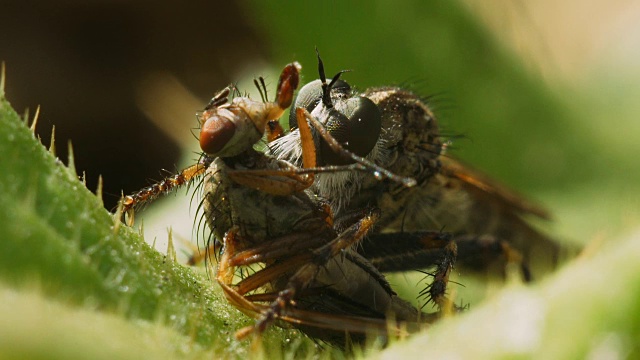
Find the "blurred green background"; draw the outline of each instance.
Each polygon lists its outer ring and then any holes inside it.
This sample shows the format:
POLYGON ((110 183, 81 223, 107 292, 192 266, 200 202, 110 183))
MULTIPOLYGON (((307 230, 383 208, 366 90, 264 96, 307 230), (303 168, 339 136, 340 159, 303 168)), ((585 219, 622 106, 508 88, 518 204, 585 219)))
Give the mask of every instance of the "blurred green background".
MULTIPOLYGON (((635 155, 639 152, 638 97, 640 93, 639 38, 640 9, 631 2, 556 2, 458 1, 278 2, 249 1, 240 3, 195 1, 179 6, 169 2, 84 2, 68 0, 59 2, 4 2, 0 14, 0 59, 7 63, 6 97, 18 112, 42 105, 38 135, 47 140, 54 124, 59 145, 73 140, 78 172, 86 171, 89 188, 94 189, 99 173, 105 176, 105 206, 111 210, 122 189, 127 194, 164 175, 159 169, 173 170, 191 162, 198 147, 190 131, 196 125, 193 114, 218 90, 236 80, 241 88, 249 90, 252 78, 264 74, 272 88, 282 65, 296 59, 303 65, 304 82, 317 78, 314 46, 320 50, 328 73, 351 68, 345 79, 359 88, 382 85, 404 85, 431 99, 445 133, 454 136, 452 153, 548 207, 555 221, 541 226, 563 242, 592 244, 591 254, 616 248, 618 238, 634 234, 639 222, 640 172, 635 155)), ((144 213, 146 238, 166 250, 167 227, 173 227, 177 239, 190 239, 194 210, 189 208, 189 198, 182 192, 144 213)), ((33 249, 6 248, 1 251, 19 251, 48 256, 33 249)), ((58 148, 59 158, 67 158, 64 144, 58 148)), ((9 174, 2 181, 18 181, 9 174)))
POLYGON ((633 196, 640 176, 633 154, 638 151, 637 98, 638 89, 637 42, 637 9, 626 2, 593 2, 576 8, 553 2, 463 1, 343 2, 218 3, 197 0, 180 6, 165 2, 82 2, 69 0, 60 2, 34 2, 26 6, 19 2, 5 2, 0 18, 0 55, 7 65, 7 97, 19 112, 41 105, 41 137, 48 140, 53 123, 62 144, 71 138, 77 149, 78 168, 86 172, 89 184, 95 184, 100 173, 105 179, 105 204, 111 210, 123 189, 128 194, 165 175, 159 169, 175 170, 194 157, 189 151, 197 149, 191 133, 196 124, 193 115, 212 94, 233 81, 252 91, 251 78, 262 75, 274 80, 283 64, 295 60, 301 62, 305 81, 316 78, 315 45, 321 51, 329 72, 351 68, 345 78, 358 88, 395 84, 408 86, 424 96, 430 96, 444 131, 456 137, 451 152, 482 170, 551 207, 557 218, 553 231, 570 241, 587 242, 596 234, 615 235, 636 224, 638 203, 633 196))
MULTIPOLYGON (((452 153, 501 180, 547 204, 556 215, 556 232, 569 239, 584 243, 599 233, 607 235, 617 234, 638 219, 638 188, 640 172, 633 155, 640 150, 636 100, 638 68, 631 59, 615 59, 615 44, 603 49, 600 57, 590 54, 593 61, 570 73, 563 70, 567 63, 580 65, 577 59, 586 52, 572 53, 572 47, 554 48, 557 41, 584 41, 583 47, 596 47, 602 44, 589 44, 582 34, 574 39, 565 38, 581 30, 571 28, 572 20, 563 20, 570 34, 548 34, 538 31, 554 20, 534 16, 544 4, 530 5, 507 2, 493 2, 493 6, 479 2, 376 2, 298 4, 293 2, 281 7, 263 7, 255 11, 271 42, 273 62, 279 64, 295 59, 306 65, 303 72, 309 80, 317 77, 312 46, 317 45, 330 71, 353 69, 345 78, 356 86, 365 87, 392 84, 407 84, 422 95, 435 95, 433 102, 445 133, 465 136, 454 140, 452 153), (491 20, 503 25, 504 34, 491 31, 491 20), (628 77, 621 83, 623 75, 610 73, 614 70, 629 71, 628 77), (632 63, 626 68, 614 65, 616 61, 632 63), (529 32, 517 38, 510 32, 529 32)), ((629 29, 631 39, 640 33, 638 26, 629 29)), ((624 27, 624 23, 618 21, 609 26, 624 27)), ((592 28, 606 31, 600 23, 592 28)), ((549 12, 559 9, 547 4, 549 12)), ((594 42, 604 41, 594 35, 594 42)), ((615 36, 612 40, 626 40, 615 36)))

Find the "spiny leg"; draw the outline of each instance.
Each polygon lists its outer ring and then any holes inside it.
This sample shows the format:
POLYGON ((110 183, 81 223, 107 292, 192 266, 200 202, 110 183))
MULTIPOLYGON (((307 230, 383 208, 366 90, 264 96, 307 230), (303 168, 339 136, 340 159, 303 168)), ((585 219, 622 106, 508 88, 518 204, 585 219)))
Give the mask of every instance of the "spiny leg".
POLYGON ((491 235, 463 235, 453 236, 447 233, 434 231, 420 231, 412 232, 373 234, 366 239, 358 251, 369 260, 382 272, 403 272, 428 267, 435 264, 447 254, 443 251, 443 247, 449 239, 457 244, 458 251, 457 258, 458 262, 465 264, 474 259, 480 257, 483 263, 502 257, 508 262, 518 264, 521 268, 522 274, 525 281, 531 281, 531 276, 529 268, 520 252, 512 247, 507 241, 501 240, 491 235))
POLYGON ((196 178, 204 174, 206 170, 213 160, 205 155, 199 163, 182 170, 177 174, 162 180, 131 195, 123 197, 121 201, 123 208, 122 212, 128 217, 127 224, 131 226, 134 220, 134 210, 155 200, 161 195, 165 194, 179 187, 190 184, 196 178))
MULTIPOLYGON (((378 210, 372 210, 367 216, 341 233, 333 240, 307 254, 303 254, 266 268, 241 281, 236 287, 241 294, 251 290, 243 286, 250 280, 252 284, 251 288, 256 288, 275 278, 269 269, 281 267, 285 264, 296 263, 289 268, 298 270, 290 277, 284 290, 280 291, 275 299, 256 324, 249 329, 244 329, 238 332, 237 336, 243 337, 255 331, 261 333, 274 321, 282 315, 284 310, 288 308, 296 296, 313 282, 319 270, 331 259, 344 250, 359 242, 373 226, 380 215, 378 210)), ((283 274, 282 270, 276 273, 283 274)))
POLYGON ((450 273, 454 266, 457 256, 457 245, 455 241, 450 240, 442 247, 443 255, 436 264, 436 269, 433 275, 434 279, 427 289, 423 290, 423 294, 428 296, 427 304, 431 300, 441 309, 450 309, 452 304, 450 300, 446 296, 446 292, 449 280, 450 273))
POLYGON ((254 189, 259 190, 272 195, 280 195, 284 196, 293 194, 304 190, 313 184, 313 174, 305 174, 301 175, 296 173, 293 166, 286 167, 286 163, 282 162, 277 165, 285 167, 281 169, 263 170, 229 170, 228 175, 233 181, 241 185, 254 189))
MULTIPOLYGON (((352 246, 362 238, 379 216, 378 211, 374 211, 359 222, 353 225, 333 240, 311 252, 286 259, 279 264, 269 266, 263 270, 250 276, 241 282, 247 284, 246 280, 262 278, 248 287, 240 284, 231 285, 235 269, 236 261, 249 264, 256 258, 244 256, 255 252, 251 248, 237 253, 236 244, 237 227, 225 235, 225 250, 219 264, 218 279, 229 302, 247 315, 259 319, 257 324, 238 331, 236 337, 243 338, 254 332, 264 331, 271 322, 278 320, 309 328, 325 329, 339 333, 347 332, 383 336, 391 335, 400 336, 406 335, 405 325, 411 328, 419 327, 418 323, 390 322, 386 319, 334 314, 301 309, 295 306, 290 306, 297 297, 313 296, 315 290, 324 294, 324 290, 309 288, 302 283, 313 281, 318 270, 343 250, 352 246), (296 272, 283 292, 246 295, 247 291, 251 291, 292 271, 296 272), (255 302, 271 302, 270 306, 260 305, 255 302), (294 282, 298 283, 294 291, 290 291, 294 282), (283 271, 269 271, 280 267, 283 271)), ((275 240, 282 244, 289 243, 302 234, 297 234, 275 240)))
MULTIPOLYGON (((254 318, 258 318, 260 314, 266 311, 266 307, 258 305, 246 299, 243 294, 256 289, 267 282, 276 279, 282 272, 277 272, 274 274, 265 274, 263 270, 245 279, 245 280, 253 278, 258 274, 263 274, 264 281, 259 282, 254 286, 250 286, 245 289, 237 285, 233 285, 233 279, 236 271, 236 267, 233 263, 233 258, 236 253, 236 245, 239 228, 234 226, 224 235, 224 248, 218 263, 218 267, 216 275, 216 279, 222 288, 227 300, 245 314, 254 318)), ((290 260, 284 264, 284 272, 295 270, 298 267, 305 262, 293 261, 290 260)))
POLYGON ((306 250, 316 248, 325 244, 326 242, 322 235, 327 232, 314 232, 311 231, 303 233, 294 233, 286 235, 278 239, 259 246, 241 251, 234 255, 229 261, 235 266, 249 265, 262 262, 263 263, 276 259, 302 253, 306 250))
MULTIPOLYGON (((250 265, 262 262, 262 263, 288 255, 301 253, 304 250, 321 246, 327 241, 322 237, 323 229, 315 228, 309 228, 308 231, 288 234, 264 244, 240 251, 236 253, 229 260, 229 264, 236 266, 250 265)), ((203 261, 208 256, 214 253, 219 245, 214 243, 208 246, 204 252, 194 248, 194 253, 190 256, 187 262, 188 265, 195 265, 203 261)), ((326 224, 331 226, 331 222, 326 224)))
POLYGON ((428 302, 432 301, 441 308, 448 306, 451 302, 445 297, 450 273, 454 266, 458 255, 458 248, 456 242, 449 233, 434 231, 420 231, 408 233, 392 233, 374 234, 364 241, 358 251, 381 271, 410 271, 435 265, 436 269, 432 275, 434 279, 427 289, 423 290, 420 295, 427 296, 428 302))
MULTIPOLYGON (((294 254, 283 261, 270 265, 245 278, 234 286, 243 295, 275 279, 279 276, 297 269, 301 266, 317 259, 323 255, 322 261, 326 262, 342 250, 348 248, 353 243, 359 242, 364 235, 373 225, 379 217, 379 210, 372 210, 355 223, 349 227, 332 240, 322 246, 310 251, 294 254)), ((242 262, 244 258, 233 256, 226 263, 235 267, 235 261, 242 262)), ((333 232, 327 236, 336 236, 333 232)), ((250 264, 256 262, 244 262, 244 264, 250 264)), ((249 253, 254 252, 250 249, 246 249, 249 253)))
POLYGON ((230 260, 235 251, 236 243, 236 237, 239 230, 237 227, 233 227, 224 235, 224 250, 218 263, 218 268, 216 274, 216 280, 220 285, 227 300, 234 306, 247 315, 254 318, 258 318, 262 312, 266 310, 264 306, 260 306, 248 300, 233 287, 232 284, 235 272, 235 267, 230 262, 230 260))
MULTIPOLYGON (((237 290, 237 286, 232 286, 231 284, 235 271, 232 260, 235 250, 238 228, 232 228, 225 236, 225 249, 219 263, 217 279, 227 300, 247 316, 264 319, 264 314, 268 314, 273 308, 254 303, 257 301, 270 301, 283 305, 283 308, 278 310, 280 320, 294 324, 342 332, 367 333, 382 335, 390 333, 397 336, 407 336, 406 331, 397 326, 390 326, 387 320, 355 316, 335 315, 305 310, 287 306, 280 293, 276 294, 269 294, 245 295, 237 290)), ((256 330, 263 331, 268 323, 263 322, 262 327, 250 326, 235 333, 238 338, 243 338, 256 330)), ((338 249, 348 243, 337 239, 333 243, 321 248, 333 248, 328 254, 335 254, 338 249)), ((291 270, 300 267, 300 263, 292 264, 288 262, 291 270)), ((327 256, 327 252, 321 251, 320 256, 327 256)), ((351 231, 348 235, 354 235, 351 231)), ((308 256, 307 261, 312 258, 308 256)), ((361 228, 360 232, 365 231, 361 228)))
POLYGON ((366 159, 353 153, 342 147, 336 139, 329 133, 321 122, 313 116, 304 108, 297 108, 296 111, 298 125, 302 129, 302 124, 308 121, 327 143, 333 151, 339 154, 346 159, 352 159, 356 164, 334 167, 332 167, 338 169, 347 169, 361 171, 367 171, 371 172, 378 178, 382 179, 386 178, 399 183, 407 187, 411 187, 416 185, 416 180, 412 178, 398 176, 366 159))
POLYGON ((382 272, 403 272, 423 268, 434 265, 444 255, 439 247, 427 246, 423 240, 423 236, 432 236, 436 239, 440 237, 449 237, 457 244, 458 250, 457 262, 474 266, 487 265, 490 261, 501 258, 509 262, 520 266, 523 278, 526 282, 531 281, 530 270, 521 253, 507 242, 492 235, 464 235, 452 236, 448 233, 436 232, 408 232, 406 233, 395 233, 373 234, 369 236, 359 249, 360 253, 368 259, 382 272))
MULTIPOLYGON (((284 162, 278 163, 281 169, 230 170, 229 173, 230 178, 235 182, 239 184, 275 195, 289 195, 304 190, 313 184, 314 178, 314 172, 309 172, 304 174, 296 172, 297 168, 290 166, 286 167, 284 162)), ((303 168, 315 168, 317 159, 316 150, 310 128, 305 121, 304 124, 300 124, 300 133, 302 152, 303 168)))
MULTIPOLYGON (((356 333, 373 335, 378 336, 385 336, 390 335, 398 337, 405 337, 409 334, 406 328, 407 325, 414 330, 423 326, 436 320, 435 317, 426 322, 417 323, 391 322, 387 319, 375 318, 359 316, 339 315, 328 313, 302 309, 296 307, 288 306, 281 310, 278 320, 299 326, 320 329, 342 333, 356 333)), ((239 340, 245 338, 256 330, 254 326, 248 326, 236 332, 236 336, 239 340)), ((277 299, 278 294, 270 294, 269 299, 277 299)), ((245 301, 253 300, 249 296, 241 297, 245 301)), ((257 299, 255 301, 264 301, 264 299, 257 299)), ((306 297, 306 292, 301 295, 306 297)))

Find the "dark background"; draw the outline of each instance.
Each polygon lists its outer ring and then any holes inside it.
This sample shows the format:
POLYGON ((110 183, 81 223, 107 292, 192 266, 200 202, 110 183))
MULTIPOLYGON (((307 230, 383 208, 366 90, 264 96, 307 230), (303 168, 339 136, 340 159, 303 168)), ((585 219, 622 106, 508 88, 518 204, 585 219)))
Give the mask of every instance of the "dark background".
MULTIPOLYGON (((88 187, 95 188, 100 173, 104 177, 105 206, 114 207, 122 191, 129 193, 164 175, 159 169, 175 170, 181 151, 179 144, 153 124, 136 103, 136 93, 147 78, 158 72, 171 74, 204 102, 215 92, 235 80, 229 77, 243 64, 266 56, 268 47, 242 10, 232 2, 191 1, 177 7, 165 2, 146 1, 128 2, 121 1, 107 2, 56 1, 27 3, 19 2, 3 4, 0 14, 0 56, 7 66, 6 96, 18 112, 28 108, 32 115, 40 104, 38 132, 45 144, 49 143, 52 125, 56 127, 57 155, 66 161, 68 139, 73 142, 77 170, 86 172, 88 187)), ((193 109, 175 122, 195 127, 194 115, 198 107, 193 109)))

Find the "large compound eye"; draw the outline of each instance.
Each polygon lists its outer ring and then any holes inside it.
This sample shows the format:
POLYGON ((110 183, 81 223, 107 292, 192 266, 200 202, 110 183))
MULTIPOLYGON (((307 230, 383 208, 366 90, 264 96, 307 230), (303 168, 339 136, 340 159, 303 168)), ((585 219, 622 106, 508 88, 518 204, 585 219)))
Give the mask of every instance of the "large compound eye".
POLYGON ((228 144, 233 137, 236 131, 236 126, 233 121, 230 120, 230 116, 234 116, 228 110, 224 109, 219 111, 204 122, 202 126, 199 139, 201 148, 206 154, 216 154, 222 151, 228 144))
MULTIPOLYGON (((374 147, 378 140, 381 130, 381 113, 378 107, 369 99, 365 97, 354 97, 344 100, 335 102, 333 111, 330 111, 331 116, 325 123, 325 127, 334 138, 346 149, 359 156, 364 157, 368 155, 374 147)), ((324 140, 320 140, 320 165, 343 165, 353 163, 353 160, 345 158, 334 152, 324 140)))
MULTIPOLYGON (((312 112, 321 101, 323 96, 322 89, 322 83, 319 79, 308 83, 299 90, 292 107, 289 116, 289 128, 293 129, 298 127, 295 109, 299 107, 304 108, 310 113, 312 112)), ((332 99, 337 100, 341 98, 349 96, 351 89, 350 85, 345 81, 339 80, 331 87, 331 95, 332 99)))
POLYGON ((310 113, 320 101, 322 96, 321 80, 315 80, 305 85, 299 90, 297 95, 294 100, 289 116, 289 129, 297 128, 296 108, 304 108, 310 113))

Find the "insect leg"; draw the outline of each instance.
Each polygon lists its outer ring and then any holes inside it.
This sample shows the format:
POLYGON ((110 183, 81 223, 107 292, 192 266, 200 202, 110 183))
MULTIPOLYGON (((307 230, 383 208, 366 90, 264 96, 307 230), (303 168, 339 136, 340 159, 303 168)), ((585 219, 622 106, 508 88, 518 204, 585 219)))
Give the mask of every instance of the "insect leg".
POLYGON ((434 231, 418 231, 414 232, 386 233, 371 234, 366 240, 362 242, 358 251, 382 272, 397 272, 414 270, 434 265, 442 255, 441 250, 452 240, 452 235, 446 232, 434 231))
POLYGON ((321 122, 314 117, 305 108, 297 108, 296 111, 298 125, 302 128, 301 124, 307 121, 313 126, 327 143, 333 151, 344 157, 352 160, 360 166, 361 170, 367 170, 372 172, 379 178, 386 178, 399 183, 407 187, 411 187, 416 185, 416 180, 412 178, 398 176, 387 170, 362 157, 358 156, 342 147, 338 142, 326 129, 321 122))
POLYGON ((204 157, 199 163, 182 170, 177 174, 162 180, 131 195, 123 197, 121 201, 123 208, 122 212, 128 218, 126 222, 131 226, 134 220, 134 210, 153 201, 163 194, 165 194, 179 187, 189 184, 196 178, 203 175, 213 159, 204 157))
POLYGON ((317 233, 307 232, 305 233, 297 233, 289 234, 277 240, 252 248, 239 252, 232 257, 229 261, 235 266, 248 265, 280 258, 293 254, 298 254, 310 249, 321 246, 327 242, 321 235, 324 233, 317 233))
POLYGON ((529 268, 520 252, 512 247, 507 241, 501 240, 491 235, 459 235, 454 237, 447 233, 431 231, 418 232, 398 233, 371 234, 362 244, 358 251, 368 259, 382 272, 400 272, 414 270, 434 265, 444 256, 443 249, 446 241, 456 242, 458 250, 457 262, 474 267, 485 267, 493 260, 502 258, 511 263, 519 264, 525 281, 531 281, 531 276, 529 268))
POLYGON ((235 182, 246 187, 262 191, 272 195, 289 195, 304 190, 313 184, 313 176, 309 174, 305 174, 301 175, 294 172, 292 167, 279 170, 228 170, 229 177, 235 182))
POLYGON ((381 271, 409 271, 435 265, 434 279, 428 288, 424 290, 424 295, 428 295, 428 300, 433 302, 442 307, 448 300, 445 295, 449 276, 458 256, 458 247, 456 242, 450 234, 437 231, 421 231, 408 233, 392 233, 374 234, 362 242, 359 252, 381 271))
POLYGON ((299 255, 280 263, 268 267, 246 278, 237 285, 238 293, 242 294, 247 289, 242 286, 250 282, 249 288, 254 289, 275 278, 274 273, 282 274, 288 270, 297 268, 294 275, 290 277, 284 290, 280 291, 277 297, 270 305, 268 310, 263 313, 260 319, 251 330, 243 330, 237 336, 245 336, 254 331, 260 333, 264 331, 270 324, 282 315, 284 310, 289 308, 295 297, 313 282, 321 268, 331 259, 344 250, 359 242, 373 226, 380 215, 379 210, 372 210, 368 215, 344 231, 328 243, 306 254, 299 255), (288 269, 280 269, 286 267, 288 269))
MULTIPOLYGON (((357 222, 342 232, 334 239, 322 246, 312 251, 294 254, 285 261, 270 265, 258 271, 254 274, 241 280, 235 287, 239 293, 243 294, 256 289, 281 275, 292 271, 309 262, 323 264, 343 250, 360 241, 364 236, 372 227, 379 217, 379 210, 372 210, 357 222)), ((233 257, 228 259, 227 264, 235 266, 233 257)), ((240 262, 243 258, 239 256, 235 261, 240 262)), ((252 253, 252 249, 248 249, 246 253, 252 253)))
POLYGON ((216 275, 216 279, 223 290, 226 300, 246 315, 254 318, 258 318, 262 312, 266 311, 266 308, 248 300, 233 287, 232 284, 235 271, 235 267, 230 263, 230 259, 235 250, 236 242, 235 237, 239 230, 237 227, 232 227, 225 235, 224 240, 225 248, 220 259, 216 275))
MULTIPOLYGON (((263 244, 237 252, 229 260, 229 264, 236 266, 250 265, 255 263, 264 262, 281 257, 299 253, 310 248, 318 247, 326 243, 322 230, 311 225, 306 232, 297 232, 285 235, 279 238, 263 244)), ((211 245, 204 251, 199 251, 194 248, 194 254, 189 257, 187 265, 195 265, 203 261, 207 255, 214 253, 215 249, 215 245, 211 245)))
MULTIPOLYGON (((305 332, 312 331, 318 332, 319 336, 326 339, 332 337, 326 331, 336 332, 335 338, 340 338, 349 341, 344 337, 345 333, 358 334, 367 334, 375 336, 389 336, 404 337, 413 332, 423 327, 425 323, 420 323, 392 322, 387 319, 375 318, 360 316, 339 315, 328 313, 302 309, 295 307, 285 307, 278 318, 279 320, 305 328, 305 332)), ((236 332, 236 337, 242 339, 254 332, 255 326, 248 326, 236 332)), ((430 322, 436 321, 434 317, 430 322)))
MULTIPOLYGON (((301 174, 294 171, 298 168, 290 166, 279 170, 233 170, 229 171, 230 178, 237 183, 254 189, 258 189, 273 195, 287 195, 304 190, 313 184, 314 178, 314 173, 312 172, 301 174)), ((299 127, 300 129, 300 138, 302 150, 303 168, 315 168, 316 164, 316 150, 309 124, 305 122, 301 122, 299 127)), ((307 111, 298 107, 297 112, 298 116, 303 116, 301 111, 307 111)), ((286 163, 280 163, 281 167, 286 163)))

